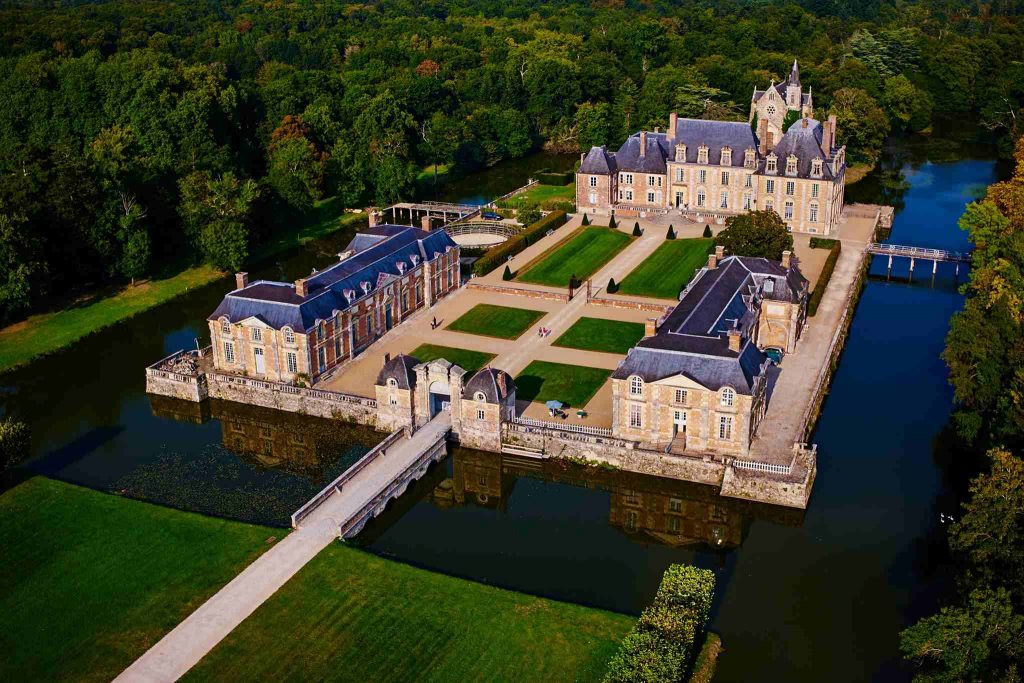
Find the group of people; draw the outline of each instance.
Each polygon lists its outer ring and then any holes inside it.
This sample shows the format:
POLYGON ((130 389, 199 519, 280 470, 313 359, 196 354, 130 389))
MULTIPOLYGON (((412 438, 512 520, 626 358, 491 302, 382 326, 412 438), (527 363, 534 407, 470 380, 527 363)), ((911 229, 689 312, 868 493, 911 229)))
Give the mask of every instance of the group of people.
POLYGON ((551 332, 550 328, 540 327, 538 330, 538 336, 543 338, 544 337, 548 336, 551 332))

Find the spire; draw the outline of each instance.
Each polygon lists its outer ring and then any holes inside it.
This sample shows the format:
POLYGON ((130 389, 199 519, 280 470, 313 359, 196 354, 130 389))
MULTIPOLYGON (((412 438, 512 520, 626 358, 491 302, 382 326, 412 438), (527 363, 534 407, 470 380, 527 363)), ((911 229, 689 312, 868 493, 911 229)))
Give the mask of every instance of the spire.
POLYGON ((796 59, 794 60, 789 77, 787 80, 791 83, 797 85, 800 83, 800 79, 798 63, 796 59))

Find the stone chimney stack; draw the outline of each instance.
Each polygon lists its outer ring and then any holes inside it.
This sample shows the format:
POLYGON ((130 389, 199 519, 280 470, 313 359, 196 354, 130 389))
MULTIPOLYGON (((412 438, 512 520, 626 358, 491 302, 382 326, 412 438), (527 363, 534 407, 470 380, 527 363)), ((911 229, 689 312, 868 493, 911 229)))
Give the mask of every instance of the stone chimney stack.
POLYGON ((368 210, 368 226, 372 228, 378 224, 378 215, 376 211, 372 209, 368 210))
POLYGON ((835 115, 830 115, 823 127, 822 142, 822 150, 826 157, 830 157, 832 149, 835 145, 836 135, 837 120, 835 115))
POLYGON ((677 124, 678 118, 676 112, 671 112, 669 118, 669 124, 667 132, 667 138, 670 143, 675 141, 677 133, 677 124))
POLYGON ((644 338, 653 337, 656 333, 657 327, 656 329, 657 322, 657 318, 647 318, 644 323, 644 338))
POLYGON ((248 285, 249 281, 247 272, 239 272, 235 274, 236 282, 236 289, 243 289, 248 285))
POLYGON ((421 220, 421 226, 424 231, 430 231, 432 228, 431 217, 428 215, 424 215, 421 220))
POLYGON ((805 130, 808 126, 808 118, 804 117, 803 119, 802 117, 802 128, 805 128, 805 130))
POLYGON ((644 158, 646 154, 647 138, 647 131, 641 131, 639 135, 639 154, 640 158, 644 158))
POLYGON ((742 339, 740 330, 738 328, 734 327, 727 332, 728 341, 728 350, 739 353, 742 339))
POLYGON ((300 279, 295 281, 295 291, 298 296, 305 298, 308 293, 307 284, 305 279, 300 279))
POLYGON ((708 255, 707 269, 711 270, 716 269, 719 263, 724 257, 724 246, 716 246, 714 253, 708 255))
POLYGON ((787 270, 791 268, 791 261, 792 253, 789 249, 782 252, 781 264, 783 268, 787 269, 787 270))
POLYGON ((768 151, 767 142, 768 133, 767 129, 768 123, 767 119, 762 117, 758 121, 758 127, 757 134, 759 146, 758 148, 761 155, 765 155, 768 151))

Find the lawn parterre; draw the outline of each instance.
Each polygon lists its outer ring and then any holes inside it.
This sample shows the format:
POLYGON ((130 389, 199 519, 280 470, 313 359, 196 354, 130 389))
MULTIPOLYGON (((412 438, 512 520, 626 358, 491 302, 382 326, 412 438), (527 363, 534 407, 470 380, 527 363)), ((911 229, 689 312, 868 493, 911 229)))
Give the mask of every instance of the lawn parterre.
POLYGON ((542 311, 486 304, 478 304, 447 326, 447 330, 507 339, 516 339, 547 313, 542 311))
POLYGON ((474 372, 483 367, 494 358, 495 354, 451 347, 429 344, 422 344, 409 354, 424 363, 439 358, 443 358, 461 367, 469 372, 474 372))
POLYGON ((644 323, 619 321, 588 317, 581 317, 564 333, 552 345, 564 347, 613 353, 625 353, 644 337, 644 323))
POLYGON ((634 618, 590 608, 538 598, 442 575, 388 560, 338 543, 325 549, 223 641, 186 676, 188 681, 315 680, 375 681, 599 681, 620 639, 633 627, 634 618))
POLYGON ((36 477, 0 495, 0 544, 3 567, 0 586, 0 681, 111 680, 272 544, 267 539, 284 535, 285 531, 200 516, 36 477))
POLYGON ((530 363, 515 379, 517 390, 517 399, 544 403, 550 400, 556 400, 575 408, 583 408, 609 377, 612 371, 607 369, 571 365, 538 360, 530 363))
POLYGON ((565 242, 555 247, 538 261, 517 277, 520 281, 536 284, 561 287, 568 286, 570 277, 574 275, 582 280, 591 276, 629 244, 632 239, 628 234, 604 227, 591 226, 581 229, 565 242))
POLYGON ((713 239, 696 238, 695 239, 671 240, 664 242, 642 263, 633 270, 620 284, 619 293, 631 295, 670 299, 676 299, 684 286, 689 283, 696 271, 706 264, 709 251, 713 249, 713 239))

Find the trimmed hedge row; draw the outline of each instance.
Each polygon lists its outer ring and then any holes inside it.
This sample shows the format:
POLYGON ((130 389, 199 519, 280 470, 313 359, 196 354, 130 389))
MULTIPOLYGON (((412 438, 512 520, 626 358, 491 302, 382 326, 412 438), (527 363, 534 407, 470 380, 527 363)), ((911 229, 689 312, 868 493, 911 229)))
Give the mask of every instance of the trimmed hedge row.
POLYGON ((809 298, 807 311, 809 316, 815 315, 831 278, 841 251, 841 242, 837 240, 832 240, 833 244, 831 245, 830 252, 825 262, 817 283, 809 298))
POLYGON ((711 683, 716 669, 718 657, 722 650, 721 638, 717 634, 709 632, 706 637, 703 645, 694 664, 689 683, 711 683))
POLYGON ((830 249, 839 241, 834 239, 821 237, 811 237, 809 241, 809 245, 811 248, 830 249))
POLYGON ((510 257, 517 254, 544 237, 547 231, 561 227, 567 220, 567 214, 563 211, 553 211, 527 227, 519 234, 509 239, 501 245, 490 250, 473 264, 473 273, 477 276, 486 275, 496 268, 506 263, 510 257))
POLYGON ((694 657, 694 645, 706 625, 715 588, 715 578, 712 571, 676 564, 668 568, 652 604, 644 610, 633 631, 624 639, 619 651, 612 659, 604 680, 608 683, 623 683, 641 681, 652 683, 676 683, 681 680, 694 657))
POLYGON ((570 171, 562 172, 554 172, 547 171, 536 174, 536 178, 541 185, 563 186, 572 182, 575 178, 575 173, 570 171))

